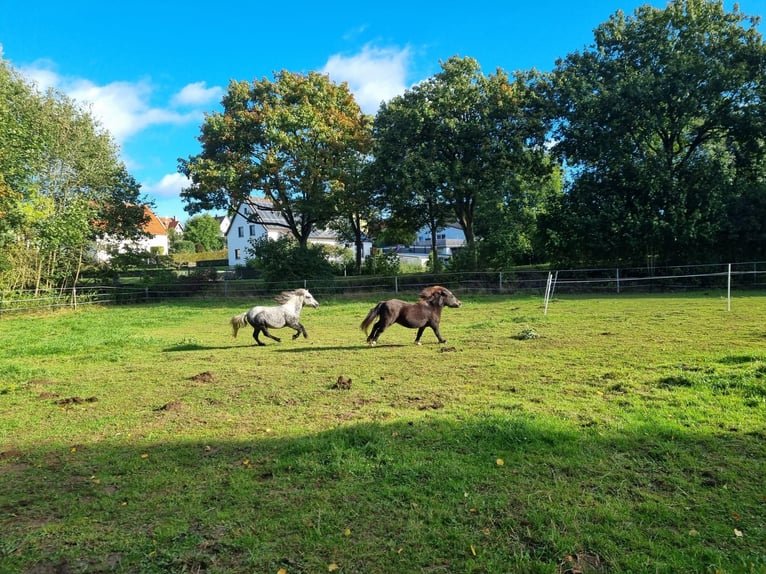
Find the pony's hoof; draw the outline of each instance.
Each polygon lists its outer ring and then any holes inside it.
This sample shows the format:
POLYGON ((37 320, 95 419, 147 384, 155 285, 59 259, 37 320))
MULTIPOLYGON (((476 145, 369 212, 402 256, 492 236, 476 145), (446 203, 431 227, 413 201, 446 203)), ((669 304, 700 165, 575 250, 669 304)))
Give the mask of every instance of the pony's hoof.
POLYGON ((415 341, 415 343, 414 344, 418 346, 420 346, 423 344, 419 341, 415 341))

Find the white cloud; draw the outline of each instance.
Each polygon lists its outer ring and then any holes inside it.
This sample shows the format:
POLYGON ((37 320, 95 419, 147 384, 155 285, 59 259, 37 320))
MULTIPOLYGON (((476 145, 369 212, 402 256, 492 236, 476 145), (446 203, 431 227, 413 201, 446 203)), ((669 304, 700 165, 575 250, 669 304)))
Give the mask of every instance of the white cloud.
POLYGON ((187 85, 173 96, 172 103, 179 106, 198 106, 219 100, 223 92, 221 87, 215 86, 210 88, 206 87, 206 82, 202 81, 187 85))
POLYGON ((185 176, 179 173, 171 173, 163 176, 159 182, 153 184, 144 182, 141 189, 143 193, 148 193, 159 198, 178 198, 182 189, 191 185, 191 181, 185 176))
POLYGON ((119 81, 103 85, 98 85, 87 79, 65 77, 58 74, 49 62, 39 61, 32 66, 21 69, 21 73, 41 90, 53 88, 88 106, 94 116, 113 137, 117 143, 121 144, 130 137, 152 126, 163 125, 182 125, 201 122, 204 114, 203 110, 195 109, 181 112, 175 109, 176 104, 188 106, 203 103, 218 95, 222 90, 216 87, 206 88, 204 82, 187 85, 180 92, 173 96, 169 106, 156 106, 151 103, 156 88, 147 80, 135 82, 119 81))
POLYGON ((365 113, 376 114, 381 103, 403 93, 406 88, 406 72, 410 57, 410 49, 382 49, 366 45, 360 53, 352 56, 334 55, 329 58, 322 71, 328 74, 334 82, 347 82, 357 102, 365 113))

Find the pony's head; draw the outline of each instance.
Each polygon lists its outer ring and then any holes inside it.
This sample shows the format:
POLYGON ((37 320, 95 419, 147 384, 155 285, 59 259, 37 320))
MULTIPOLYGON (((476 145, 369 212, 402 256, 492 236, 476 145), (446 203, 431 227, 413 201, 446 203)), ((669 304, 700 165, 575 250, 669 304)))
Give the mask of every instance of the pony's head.
POLYGON ((301 306, 307 305, 316 308, 320 305, 307 289, 300 288, 295 290, 283 292, 275 298, 276 302, 283 304, 296 299, 301 302, 301 306))
POLYGON ((437 286, 430 286, 423 289, 420 294, 421 299, 437 306, 445 306, 455 308, 461 307, 461 301, 449 290, 441 286, 435 285, 437 286))
POLYGON ((297 289, 294 293, 302 299, 302 305, 304 306, 308 305, 314 308, 318 308, 319 303, 307 289, 297 289))

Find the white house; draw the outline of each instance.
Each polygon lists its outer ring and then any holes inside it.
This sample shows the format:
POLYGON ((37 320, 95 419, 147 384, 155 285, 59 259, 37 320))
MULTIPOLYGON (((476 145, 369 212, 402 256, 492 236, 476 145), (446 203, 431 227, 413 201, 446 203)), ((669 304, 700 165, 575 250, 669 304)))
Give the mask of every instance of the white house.
POLYGON ((225 237, 227 233, 231 223, 231 219, 228 215, 221 216, 213 216, 219 224, 220 232, 221 232, 221 236, 225 237))
POLYGON ((110 261, 113 252, 122 253, 129 251, 153 253, 160 255, 167 255, 169 251, 169 241, 167 228, 148 206, 144 206, 145 212, 148 219, 142 230, 149 235, 136 240, 120 240, 113 238, 107 237, 97 242, 95 250, 96 260, 100 263, 110 261))
MULTIPOLYGON (((436 235, 436 245, 440 253, 451 254, 451 249, 461 247, 465 245, 465 235, 460 225, 456 223, 452 223, 443 228, 438 229, 436 235)), ((417 235, 417 238, 413 246, 431 248, 431 231, 427 227, 420 230, 417 235)))
POLYGON ((232 268, 236 266, 245 264, 250 241, 266 236, 273 241, 290 233, 289 227, 282 213, 274 209, 273 203, 268 199, 251 197, 240 205, 230 221, 226 235, 228 254, 228 265, 232 268))
MULTIPOLYGON (((228 264, 231 268, 245 264, 248 257, 248 250, 251 240, 258 239, 265 236, 273 241, 291 233, 288 225, 282 213, 274 208, 273 202, 266 198, 251 197, 237 209, 231 220, 226 235, 228 251, 228 264)), ((341 246, 337 235, 332 229, 313 230, 309 238, 309 243, 336 246, 341 246)), ((365 255, 369 253, 371 245, 368 241, 365 245, 365 255)))
MULTIPOLYGON (((426 227, 418 231, 415 242, 411 246, 395 248, 401 262, 407 264, 418 264, 425 267, 428 263, 432 246, 430 229, 426 227)), ((466 242, 464 233, 459 224, 455 223, 437 230, 436 237, 437 253, 441 260, 446 262, 453 255, 453 250, 464 246, 466 242)))

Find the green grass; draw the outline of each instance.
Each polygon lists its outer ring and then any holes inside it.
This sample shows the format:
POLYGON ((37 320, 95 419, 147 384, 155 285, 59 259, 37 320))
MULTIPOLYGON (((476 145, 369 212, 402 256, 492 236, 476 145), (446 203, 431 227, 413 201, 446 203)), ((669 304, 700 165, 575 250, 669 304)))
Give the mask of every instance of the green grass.
POLYGON ((311 338, 292 341, 288 330, 278 331, 284 342, 255 348, 248 329, 232 340, 227 319, 259 301, 189 302, 0 317, 0 572, 52 573, 61 572, 319 573, 484 572, 766 572, 766 298, 760 293, 738 295, 729 313, 718 293, 675 296, 563 297, 552 301, 546 317, 540 296, 463 296, 463 308, 444 310, 442 347, 428 331, 420 348, 411 344, 416 332, 395 325, 382 335, 378 347, 367 347, 358 325, 375 300, 321 300, 320 309, 305 309, 302 318, 311 338), (350 389, 334 388, 338 378, 351 379, 350 389))

